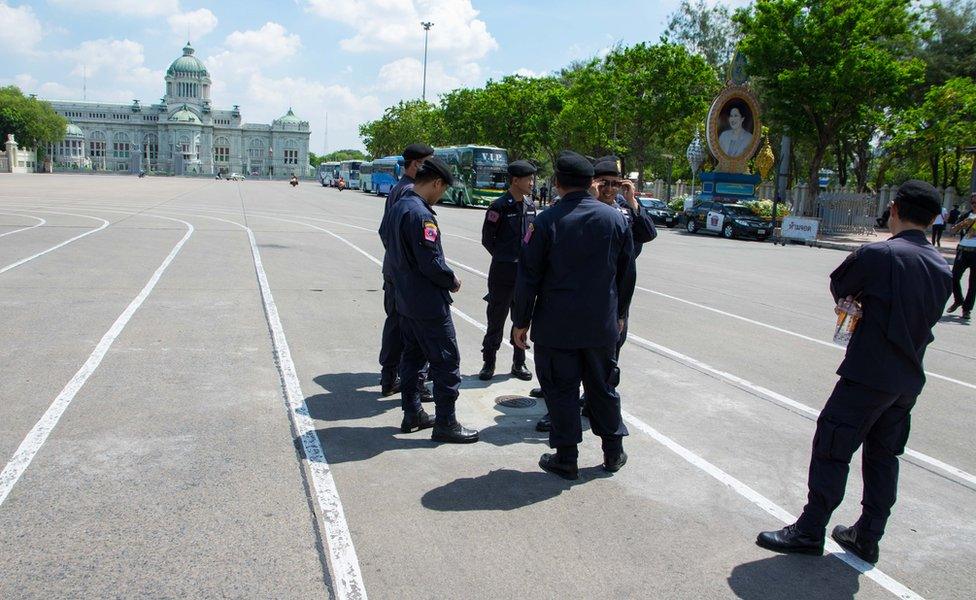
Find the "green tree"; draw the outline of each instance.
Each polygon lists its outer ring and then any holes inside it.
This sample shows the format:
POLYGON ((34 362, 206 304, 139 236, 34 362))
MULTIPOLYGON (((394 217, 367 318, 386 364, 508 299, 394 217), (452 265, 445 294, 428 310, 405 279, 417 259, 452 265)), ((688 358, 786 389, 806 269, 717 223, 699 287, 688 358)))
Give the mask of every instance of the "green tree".
POLYGON ((933 85, 941 85, 956 77, 968 77, 976 80, 976 0, 949 0, 944 2, 936 2, 926 8, 925 17, 927 26, 919 56, 926 64, 926 87, 933 85))
POLYGON ((15 86, 0 87, 0 143, 6 140, 8 134, 13 134, 20 147, 41 150, 48 144, 55 143, 63 139, 68 120, 56 113, 49 103, 27 97, 15 86))
POLYGON ((443 143, 445 132, 441 110, 433 104, 419 100, 400 101, 396 106, 387 108, 382 118, 359 125, 359 133, 370 155, 377 157, 399 154, 407 144, 417 142, 423 142, 433 145, 439 145, 443 143))
POLYGON ((727 7, 721 4, 710 6, 703 0, 699 0, 695 3, 688 0, 682 0, 680 7, 670 14, 668 26, 662 37, 662 41, 683 45, 690 53, 701 56, 719 73, 723 73, 731 59, 740 35, 737 24, 731 19, 731 14, 727 7))
POLYGON ((322 162, 339 162, 349 160, 368 160, 369 156, 360 150, 352 149, 341 149, 322 156, 320 157, 322 162))
POLYGON ((814 150, 808 165, 809 185, 807 208, 811 207, 816 195, 818 174, 825 156, 842 132, 853 125, 869 110, 885 110, 904 98, 909 87, 921 79, 924 68, 920 60, 908 58, 915 19, 908 0, 758 0, 749 8, 737 12, 735 18, 744 33, 739 47, 748 59, 750 74, 756 78, 767 116, 795 138, 810 143, 814 150))

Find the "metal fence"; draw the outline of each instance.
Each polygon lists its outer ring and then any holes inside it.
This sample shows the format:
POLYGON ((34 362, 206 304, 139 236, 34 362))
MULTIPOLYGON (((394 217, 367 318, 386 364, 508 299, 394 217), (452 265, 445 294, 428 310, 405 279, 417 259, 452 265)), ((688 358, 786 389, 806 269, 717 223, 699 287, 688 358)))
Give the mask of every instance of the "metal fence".
POLYGON ((843 192, 826 192, 817 196, 815 216, 820 218, 820 232, 830 234, 873 234, 876 226, 876 215, 878 200, 873 194, 862 194, 843 192))

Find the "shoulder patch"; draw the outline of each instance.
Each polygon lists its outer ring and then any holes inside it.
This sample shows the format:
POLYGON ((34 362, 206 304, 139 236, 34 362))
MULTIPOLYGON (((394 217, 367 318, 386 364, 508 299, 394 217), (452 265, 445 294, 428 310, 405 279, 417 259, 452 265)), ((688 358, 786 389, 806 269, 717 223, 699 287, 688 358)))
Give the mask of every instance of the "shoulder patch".
POLYGON ((436 242, 438 238, 439 231, 437 225, 434 221, 426 220, 423 223, 424 235, 424 239, 430 242, 436 242))
POLYGON ((486 218, 489 222, 494 223, 498 221, 500 216, 498 212, 492 209, 487 211, 486 218))
POLYGON ((529 223, 527 229, 526 233, 523 240, 523 243, 528 244, 533 234, 535 227, 534 223, 529 223))

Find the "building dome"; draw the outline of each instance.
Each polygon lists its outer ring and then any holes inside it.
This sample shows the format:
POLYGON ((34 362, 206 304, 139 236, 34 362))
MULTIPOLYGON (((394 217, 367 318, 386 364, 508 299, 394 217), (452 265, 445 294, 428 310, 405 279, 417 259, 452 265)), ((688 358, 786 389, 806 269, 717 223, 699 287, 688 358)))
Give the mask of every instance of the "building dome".
POLYGON ((183 104, 181 108, 170 116, 168 120, 171 122, 179 122, 199 124, 201 123, 200 119, 190 110, 186 104, 183 104))
POLYGON ((290 106, 287 113, 281 117, 275 120, 275 123, 280 124, 285 124, 298 125, 302 123, 302 120, 297 117, 290 106))
POLYGON ((69 122, 66 127, 65 134, 65 139, 76 138, 84 138, 84 133, 79 127, 74 124, 69 122))
POLYGON ((167 71, 167 75, 178 75, 180 74, 205 77, 209 76, 207 69, 201 61, 193 55, 195 50, 188 43, 183 49, 183 55, 175 60, 171 65, 167 71))

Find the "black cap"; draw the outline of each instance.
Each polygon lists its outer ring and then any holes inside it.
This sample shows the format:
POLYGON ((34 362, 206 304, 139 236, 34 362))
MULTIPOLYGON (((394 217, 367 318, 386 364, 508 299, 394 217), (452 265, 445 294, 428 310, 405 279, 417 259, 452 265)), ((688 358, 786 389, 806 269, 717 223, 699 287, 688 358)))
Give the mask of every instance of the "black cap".
POLYGON ((611 155, 596 159, 594 169, 595 176, 620 176, 619 161, 618 157, 611 155))
POLYGON ((576 178, 592 178, 594 174, 593 164, 583 156, 573 151, 565 150, 556 158, 555 169, 556 174, 576 178))
POLYGON ((518 160, 509 164, 507 168, 508 174, 513 177, 524 177, 533 175, 537 172, 537 168, 528 161, 524 160, 518 160))
POLYGON ((448 166, 442 159, 436 156, 432 156, 425 161, 417 172, 417 181, 426 180, 431 174, 445 181, 448 186, 454 185, 454 179, 448 166))
POLYGON ((404 150, 402 154, 405 161, 410 161, 420 159, 431 156, 434 154, 433 148, 423 143, 414 143, 407 146, 404 150))
POLYGON ((908 180, 899 186, 894 199, 894 202, 912 205, 917 207, 931 214, 933 217, 941 211, 941 198, 936 188, 926 182, 918 180, 908 180))

